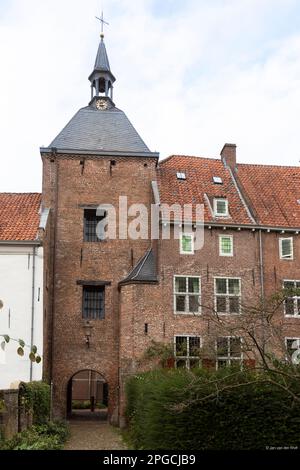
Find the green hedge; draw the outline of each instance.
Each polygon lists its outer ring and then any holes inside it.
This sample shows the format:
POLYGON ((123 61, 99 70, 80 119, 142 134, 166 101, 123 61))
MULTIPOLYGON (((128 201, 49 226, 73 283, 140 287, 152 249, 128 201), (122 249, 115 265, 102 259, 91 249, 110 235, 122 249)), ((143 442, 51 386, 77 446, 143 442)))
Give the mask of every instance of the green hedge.
MULTIPOLYGON (((227 369, 216 372, 200 371, 195 374, 187 371, 177 370, 152 371, 130 379, 127 385, 127 417, 129 421, 129 438, 134 448, 152 450, 160 449, 169 450, 230 450, 263 449, 267 446, 300 446, 300 404, 289 394, 279 387, 266 381, 268 377, 249 371, 239 372, 227 369), (221 390, 217 392, 216 379, 221 390), (259 383, 246 385, 254 380, 259 383)), ((290 380, 289 386, 300 396, 299 380, 290 380)))
POLYGON ((59 450, 63 449, 66 440, 69 434, 69 431, 66 423, 60 422, 51 422, 41 425, 33 426, 29 429, 18 434, 10 440, 4 442, 0 443, 0 450, 59 450))
POLYGON ((49 420, 50 408, 50 387, 47 383, 41 382, 32 382, 28 383, 22 383, 23 391, 23 396, 25 400, 25 405, 27 410, 33 410, 33 420, 34 424, 43 424, 49 420))

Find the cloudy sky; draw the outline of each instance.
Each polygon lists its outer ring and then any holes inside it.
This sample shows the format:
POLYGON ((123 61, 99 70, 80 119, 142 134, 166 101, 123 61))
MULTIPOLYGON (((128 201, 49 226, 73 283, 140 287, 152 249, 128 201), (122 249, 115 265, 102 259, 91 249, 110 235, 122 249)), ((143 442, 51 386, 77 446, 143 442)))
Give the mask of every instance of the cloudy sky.
POLYGON ((41 191, 41 165, 39 147, 48 145, 79 108, 87 105, 90 95, 88 77, 92 70, 99 41, 100 25, 94 15, 100 15, 102 6, 110 25, 106 30, 105 40, 113 73, 117 77, 114 100, 117 106, 124 110, 152 151, 160 151, 162 159, 171 154, 181 154, 217 157, 225 141, 238 144, 238 161, 299 166, 300 151, 300 0, 114 0, 62 0, 0 0, 0 79, 1 191, 41 191))

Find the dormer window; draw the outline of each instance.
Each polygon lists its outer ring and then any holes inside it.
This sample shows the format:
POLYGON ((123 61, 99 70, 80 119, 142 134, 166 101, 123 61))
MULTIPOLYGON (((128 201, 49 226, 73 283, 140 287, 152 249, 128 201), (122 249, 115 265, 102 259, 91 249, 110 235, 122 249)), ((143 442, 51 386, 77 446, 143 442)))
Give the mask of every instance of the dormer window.
POLYGON ((226 217, 229 215, 228 212, 228 203, 227 199, 223 198, 215 198, 214 201, 214 215, 217 217, 226 217))

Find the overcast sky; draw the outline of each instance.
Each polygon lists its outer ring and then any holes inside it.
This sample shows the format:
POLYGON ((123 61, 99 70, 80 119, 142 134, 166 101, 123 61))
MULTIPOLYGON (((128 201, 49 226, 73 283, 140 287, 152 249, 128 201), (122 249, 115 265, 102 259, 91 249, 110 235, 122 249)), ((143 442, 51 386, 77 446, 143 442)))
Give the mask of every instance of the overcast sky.
POLYGON ((300 155, 300 0, 114 0, 90 0, 0 0, 0 85, 1 191, 41 191, 41 164, 39 147, 48 145, 80 107, 87 106, 90 98, 90 87, 87 79, 93 68, 99 40, 100 25, 94 15, 100 15, 102 6, 110 26, 106 28, 105 40, 112 71, 116 77, 114 100, 117 106, 124 110, 151 150, 160 152, 162 159, 171 154, 181 154, 218 157, 224 142, 230 142, 238 144, 238 161, 270 164, 299 165, 300 155))

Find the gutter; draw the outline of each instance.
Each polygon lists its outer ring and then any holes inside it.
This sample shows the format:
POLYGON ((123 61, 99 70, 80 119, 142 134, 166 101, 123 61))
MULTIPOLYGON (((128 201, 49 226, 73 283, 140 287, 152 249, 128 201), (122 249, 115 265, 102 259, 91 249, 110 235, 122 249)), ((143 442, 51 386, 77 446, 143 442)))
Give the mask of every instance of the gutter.
MULTIPOLYGON (((226 221, 222 223, 214 222, 207 222, 195 221, 192 220, 188 221, 183 221, 187 224, 199 226, 209 227, 224 228, 222 227, 238 229, 237 228, 245 229, 249 229, 254 231, 259 230, 274 232, 280 231, 285 232, 296 232, 300 233, 300 227, 291 227, 275 226, 271 226, 255 224, 251 225, 252 224, 243 224, 229 223, 226 221)), ((160 222, 164 224, 181 224, 184 222, 181 220, 175 220, 170 221, 170 220, 161 219, 160 222)))
POLYGON ((41 246, 41 242, 38 240, 34 240, 30 241, 26 240, 27 241, 9 240, 0 240, 0 245, 6 245, 17 246, 15 245, 24 246, 32 246, 36 247, 37 246, 41 246))
POLYGON ((261 291, 261 297, 264 298, 264 281, 263 262, 263 255, 262 236, 262 231, 260 228, 259 233, 259 248, 260 266, 260 273, 261 291))
POLYGON ((55 150, 55 153, 63 155, 90 155, 102 157, 102 156, 129 157, 150 157, 154 158, 159 159, 160 154, 157 152, 138 152, 130 151, 126 152, 122 151, 106 151, 99 149, 100 150, 77 149, 51 148, 47 148, 41 147, 39 152, 42 154, 48 154, 53 155, 53 151, 55 150))
MULTIPOLYGON (((31 337, 30 344, 31 350, 32 352, 34 337, 34 330, 35 310, 35 282, 36 262, 36 248, 34 245, 33 249, 33 253, 32 278, 32 296, 31 317, 31 337)), ((32 382, 33 378, 33 363, 34 362, 30 361, 30 382, 32 382)))
POLYGON ((264 323, 265 303, 265 299, 264 294, 265 296, 264 281, 264 275, 263 256, 262 235, 262 230, 259 230, 259 248, 260 268, 260 276, 261 292, 262 312, 261 310, 262 324, 262 333, 261 331, 262 339, 262 349, 264 353, 265 351, 265 334, 264 323))

